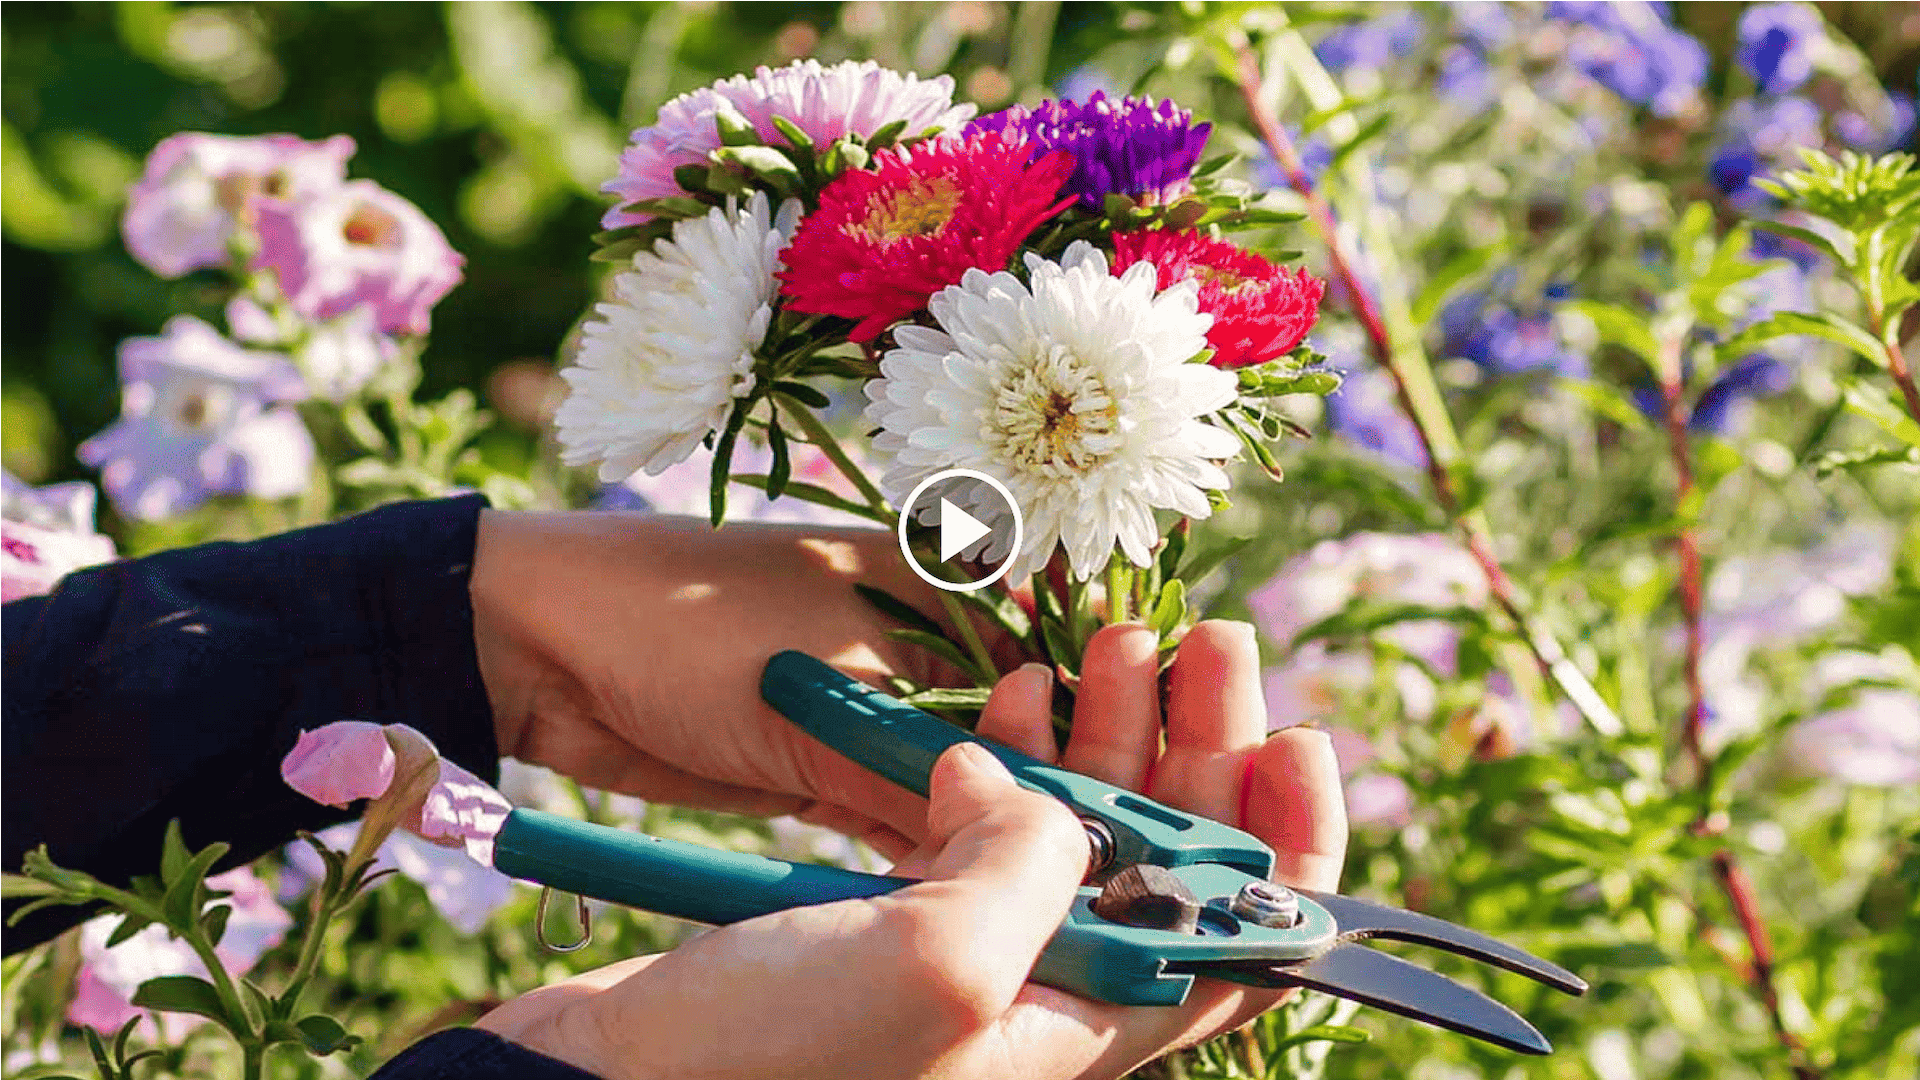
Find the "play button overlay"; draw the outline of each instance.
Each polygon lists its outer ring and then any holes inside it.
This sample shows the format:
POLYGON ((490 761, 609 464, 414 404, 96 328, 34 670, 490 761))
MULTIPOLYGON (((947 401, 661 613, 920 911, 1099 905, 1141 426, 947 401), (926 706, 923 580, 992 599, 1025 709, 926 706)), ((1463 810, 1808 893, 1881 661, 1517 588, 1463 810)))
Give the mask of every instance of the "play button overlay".
POLYGON ((970 469, 953 469, 934 474, 918 484, 903 504, 897 531, 901 549, 913 571, 930 584, 947 591, 968 592, 983 589, 1006 575, 1023 540, 1023 524, 1018 505, 1006 487, 991 476, 970 469), (910 539, 913 525, 931 527, 938 564, 932 565, 915 551, 910 539))

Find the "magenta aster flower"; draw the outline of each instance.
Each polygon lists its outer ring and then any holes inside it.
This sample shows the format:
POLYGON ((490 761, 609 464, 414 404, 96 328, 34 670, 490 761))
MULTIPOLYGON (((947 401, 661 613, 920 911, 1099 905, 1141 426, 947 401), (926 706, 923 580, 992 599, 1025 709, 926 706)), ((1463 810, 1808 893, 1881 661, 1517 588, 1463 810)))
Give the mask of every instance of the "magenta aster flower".
POLYGON ((441 231, 411 202, 371 181, 357 179, 303 203, 265 201, 259 204, 257 227, 261 246, 253 267, 273 271, 290 303, 302 317, 315 322, 332 320, 363 304, 372 310, 378 330, 391 334, 423 334, 428 331, 431 310, 461 279, 464 259, 450 247, 441 231))
POLYGON ((1070 203, 1058 198, 1073 161, 1065 154, 1050 153, 1034 158, 1031 148, 1017 137, 982 131, 964 139, 944 139, 875 154, 873 171, 849 170, 822 190, 820 209, 803 220, 783 258, 782 291, 793 310, 836 315, 859 320, 851 340, 866 341, 919 309, 940 289, 959 283, 967 270, 1001 271, 1035 228, 1070 203))
POLYGON ((1119 274, 1139 261, 1155 265, 1161 290, 1192 277, 1199 285, 1199 310, 1215 317, 1207 336, 1214 353, 1211 364, 1230 369, 1266 363, 1298 347, 1315 322, 1325 285, 1300 267, 1293 274, 1252 252, 1192 230, 1152 230, 1114 235, 1113 273, 1119 274))
POLYGON ((627 203, 685 194, 674 179, 674 170, 682 165, 707 163, 709 153, 720 146, 715 114, 727 108, 743 116, 767 145, 788 144, 773 123, 775 115, 792 122, 820 147, 851 134, 865 138, 889 124, 904 120, 909 136, 932 129, 953 130, 973 116, 975 106, 952 103, 953 81, 946 74, 927 80, 881 67, 873 61, 846 61, 828 68, 808 58, 777 69, 759 67, 751 77, 738 75, 675 98, 661 107, 656 124, 636 130, 622 156, 619 173, 601 189, 619 197, 620 203, 604 215, 603 226, 609 229, 646 223, 652 216, 623 208, 627 203))
POLYGON ((184 132, 162 141, 148 158, 142 178, 131 188, 121 227, 126 245, 137 260, 163 277, 179 277, 195 269, 225 265, 231 258, 236 229, 251 228, 257 200, 298 202, 336 188, 344 182, 346 161, 355 151, 354 141, 344 134, 313 143, 288 135, 241 137, 184 132))
POLYGON ((102 484, 121 514, 150 521, 186 511, 217 494, 245 494, 268 499, 290 497, 307 489, 316 448, 297 413, 285 404, 309 396, 300 372, 281 354, 242 349, 197 318, 179 315, 167 323, 162 336, 127 339, 118 350, 123 402, 121 419, 79 446, 77 457, 101 471, 102 484))
POLYGON ((1172 101, 1109 97, 1097 90, 1084 102, 1050 100, 1032 108, 1017 106, 973 121, 968 131, 1003 131, 1025 135, 1038 153, 1059 150, 1070 151, 1076 164, 1065 190, 1090 211, 1100 211, 1108 194, 1128 195, 1154 204, 1169 201, 1187 190, 1189 178, 1210 133, 1211 124, 1194 124, 1191 112, 1177 107, 1172 101))

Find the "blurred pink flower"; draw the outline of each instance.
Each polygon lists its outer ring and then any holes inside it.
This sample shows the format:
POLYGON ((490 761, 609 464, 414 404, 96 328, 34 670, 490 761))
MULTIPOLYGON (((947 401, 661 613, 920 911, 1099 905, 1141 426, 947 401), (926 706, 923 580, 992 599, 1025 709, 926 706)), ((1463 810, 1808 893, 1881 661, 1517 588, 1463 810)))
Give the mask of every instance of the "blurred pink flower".
POLYGON ((396 757, 381 725, 363 721, 340 721, 300 734, 294 747, 283 760, 280 773, 287 784, 312 800, 341 808, 361 798, 376 798, 385 792, 392 781, 396 757))
POLYGON ((261 202, 257 226, 261 244, 253 267, 273 271, 284 294, 301 317, 316 322, 332 320, 363 304, 371 309, 377 330, 391 334, 426 334, 432 308, 461 280, 464 259, 450 247, 441 231, 411 202, 371 181, 355 179, 301 203, 261 202))
POLYGON ((178 277, 198 268, 221 266, 232 260, 236 228, 250 227, 257 206, 264 202, 298 202, 323 193, 343 183, 347 160, 356 150, 352 138, 341 134, 320 142, 309 142, 290 135, 243 137, 183 132, 163 140, 148 157, 142 178, 133 185, 121 226, 126 245, 136 259, 163 277, 178 277))
MULTIPOLYGON (((69 1021, 109 1034, 142 1011, 133 1006, 130 999, 141 983, 162 976, 192 975, 206 977, 208 970, 186 942, 170 937, 164 926, 149 926, 110 949, 105 945, 121 918, 112 915, 93 919, 82 926, 80 940, 81 966, 67 1014, 69 1021)), ((244 866, 207 878, 209 887, 233 894, 222 902, 233 908, 214 954, 231 975, 243 975, 269 950, 280 943, 293 920, 275 900, 270 889, 249 867, 244 866)), ((205 1019, 191 1014, 162 1013, 165 1037, 175 1041, 205 1019)))
POLYGON ((1860 785, 1896 788, 1920 784, 1920 696, 1910 691, 1890 688, 1861 689, 1849 705, 1800 722, 1788 732, 1784 749, 1788 762, 1799 770, 1860 785))
POLYGON ((1398 777, 1382 773, 1365 773, 1348 779, 1344 785, 1349 822, 1356 826, 1404 827, 1411 822, 1411 793, 1405 782, 1398 777))
POLYGON ((298 414, 283 404, 308 397, 303 378, 285 355, 242 349, 200 319, 181 314, 168 321, 160 337, 127 338, 119 348, 122 418, 78 447, 77 457, 102 471, 102 485, 121 513, 147 521, 191 510, 215 494, 244 494, 270 499, 293 496, 307 489, 316 450, 298 414))
POLYGON ((393 339, 379 331, 372 308, 358 305, 335 319, 299 326, 293 337, 254 299, 241 293, 229 301, 225 313, 232 337, 249 345, 289 349, 313 396, 336 402, 346 400, 366 385, 378 371, 396 358, 399 349, 393 339))
POLYGON ((660 108, 655 124, 636 130, 622 155, 618 175, 601 188, 620 200, 602 219, 607 230, 645 223, 651 215, 625 209, 626 203, 685 194, 672 175, 678 166, 708 163, 708 154, 721 146, 715 116, 724 108, 739 114, 767 145, 788 145, 773 123, 775 115, 792 122, 820 148, 849 134, 865 137, 898 120, 906 121, 903 137, 916 136, 931 127, 954 131, 974 115, 974 106, 952 104, 953 80, 946 74, 927 80, 883 68, 873 61, 845 61, 827 68, 810 58, 776 69, 760 66, 752 76, 738 75, 672 99, 660 108))
MULTIPOLYGON (((1323 542, 1287 563, 1275 577, 1247 596, 1257 624, 1273 641, 1289 646, 1300 631, 1362 599, 1439 608, 1484 606, 1486 596, 1485 576, 1464 548, 1446 534, 1362 533, 1323 542)), ((1410 620, 1385 627, 1376 636, 1446 672, 1452 670, 1459 631, 1442 620, 1410 620)))
MULTIPOLYGON (((389 739, 389 731, 403 732, 431 750, 432 743, 408 725, 379 725, 361 721, 338 721, 301 734, 293 750, 282 761, 282 776, 291 787, 316 801, 339 806, 359 798, 377 798, 385 794, 394 777, 397 750, 389 739)), ((449 847, 464 847, 470 857, 490 867, 493 840, 512 806, 497 791, 460 766, 443 758, 437 758, 439 775, 427 793, 419 812, 404 821, 405 827, 423 837, 449 847)))
POLYGON ((113 560, 116 551, 111 540, 94 532, 95 487, 87 482, 61 483, 37 490, 0 469, 0 603, 48 593, 70 571, 113 560))
MULTIPOLYGON (((422 886, 430 902, 455 928, 466 934, 477 933, 490 916, 511 898, 513 880, 487 866, 478 864, 464 852, 443 847, 405 832, 395 832, 375 854, 372 867, 375 871, 393 869, 422 886)), ((289 904, 323 880, 325 871, 319 856, 304 842, 286 847, 287 870, 280 877, 279 898, 289 904)), ((361 828, 360 822, 347 822, 320 832, 318 838, 337 851, 352 849, 361 828)))

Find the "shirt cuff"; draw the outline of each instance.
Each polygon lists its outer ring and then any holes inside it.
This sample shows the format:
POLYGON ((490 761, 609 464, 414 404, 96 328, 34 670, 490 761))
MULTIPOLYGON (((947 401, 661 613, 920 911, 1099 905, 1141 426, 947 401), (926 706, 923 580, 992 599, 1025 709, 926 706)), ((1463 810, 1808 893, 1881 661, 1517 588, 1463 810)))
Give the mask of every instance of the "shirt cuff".
POLYGON ((533 1051, 484 1030, 469 1028, 457 1028, 439 1032, 413 1045, 375 1072, 368 1080, 599 1080, 592 1073, 533 1051))

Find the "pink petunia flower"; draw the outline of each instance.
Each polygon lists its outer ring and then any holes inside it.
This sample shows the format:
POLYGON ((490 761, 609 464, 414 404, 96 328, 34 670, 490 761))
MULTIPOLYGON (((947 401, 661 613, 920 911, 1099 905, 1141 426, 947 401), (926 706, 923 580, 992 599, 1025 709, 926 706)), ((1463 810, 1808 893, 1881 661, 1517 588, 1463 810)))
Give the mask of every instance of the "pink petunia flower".
POLYGON ((621 159, 618 175, 602 188, 620 199, 604 216, 603 227, 611 229, 646 223, 652 216, 624 208, 629 203, 685 194, 673 177, 676 167, 707 162, 709 153, 721 145, 715 116, 726 109, 744 118, 766 145, 788 144, 773 123, 775 115, 791 122, 821 148, 850 134, 866 138, 895 121, 905 121, 904 135, 916 136, 930 129, 954 130, 973 116, 974 106, 952 103, 953 80, 945 75, 926 80, 880 67, 875 61, 847 61, 828 67, 808 58, 777 69, 758 67, 752 76, 738 75, 672 99, 660 108, 656 124, 636 130, 621 159))
POLYGON ((0 469, 0 603, 48 593, 67 572, 110 561, 116 556, 112 540, 94 532, 95 488, 87 482, 71 482, 35 489, 0 469))
POLYGON ((315 143, 289 135, 242 137, 184 132, 163 140, 148 157, 142 178, 131 188, 121 227, 127 248, 141 263, 164 277, 179 277, 195 269, 225 265, 232 259, 236 230, 251 229, 257 206, 264 201, 299 202, 336 188, 344 181, 346 161, 355 152, 354 140, 343 134, 315 143))
MULTIPOLYGON (((141 1012, 130 1001, 140 984, 155 977, 187 975, 207 977, 207 968, 186 942, 170 937, 164 926, 150 925, 111 949, 105 944, 121 920, 117 914, 95 918, 82 926, 80 940, 81 966, 67 1014, 69 1021, 109 1034, 141 1012)), ((275 900, 271 890, 249 867, 243 866, 205 879, 210 888, 233 894, 223 902, 233 908, 215 953, 227 972, 238 977, 251 969, 266 952, 281 943, 293 918, 275 900)), ((162 1013, 165 1037, 173 1042, 206 1020, 192 1014, 162 1013)))
POLYGON ((257 226, 261 244, 253 268, 273 271, 294 310, 314 323, 332 320, 363 304, 372 310, 376 326, 382 333, 419 335, 428 332, 431 310, 462 278, 463 257, 452 249, 441 232, 413 203, 371 181, 355 179, 303 203, 261 202, 257 226))
POLYGON ((283 780, 305 796, 330 805, 344 805, 358 798, 381 798, 393 784, 404 741, 436 754, 438 773, 418 810, 401 819, 401 824, 422 837, 448 847, 464 847, 473 859, 491 867, 493 840, 512 806, 500 793, 457 764, 437 756, 429 739, 407 725, 379 725, 361 721, 338 721, 302 734, 281 765, 283 780))
POLYGON ((304 379, 283 354, 242 349, 200 319, 182 315, 169 320, 161 336, 126 339, 118 350, 123 403, 121 419, 83 443, 76 453, 82 461, 101 470, 102 485, 121 513, 144 520, 163 518, 192 509, 216 494, 243 494, 269 499, 290 497, 307 489, 316 449, 298 414, 284 404, 308 397, 304 379))

